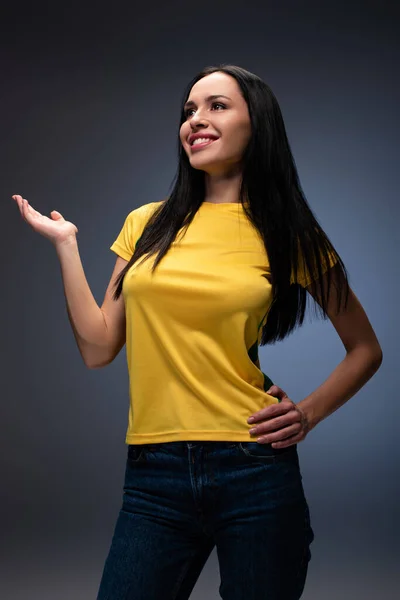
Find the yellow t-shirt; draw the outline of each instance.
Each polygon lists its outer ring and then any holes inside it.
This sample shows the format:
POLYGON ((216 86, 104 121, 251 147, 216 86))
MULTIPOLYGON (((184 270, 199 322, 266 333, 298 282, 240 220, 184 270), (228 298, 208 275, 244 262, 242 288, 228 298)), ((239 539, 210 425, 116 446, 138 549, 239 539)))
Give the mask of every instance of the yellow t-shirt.
MULTIPOLYGON (((241 204, 203 202, 184 235, 182 229, 152 275, 151 270, 155 255, 141 264, 143 256, 130 268, 124 279, 123 287, 126 315, 126 348, 130 390, 130 402, 126 443, 135 444, 177 441, 251 441, 247 419, 252 413, 279 401, 265 392, 273 382, 259 369, 258 348, 264 323, 272 301, 269 264, 262 239, 247 217, 241 204)), ((152 213, 161 203, 153 201, 130 212, 111 250, 126 260, 130 260, 136 243, 152 213)))

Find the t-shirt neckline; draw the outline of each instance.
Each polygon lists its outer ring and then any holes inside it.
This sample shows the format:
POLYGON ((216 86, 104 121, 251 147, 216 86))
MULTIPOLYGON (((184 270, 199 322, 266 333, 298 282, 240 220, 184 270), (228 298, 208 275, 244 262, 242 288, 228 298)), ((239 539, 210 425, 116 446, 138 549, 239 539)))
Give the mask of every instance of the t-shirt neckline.
MULTIPOLYGON (((243 207, 243 204, 240 202, 224 202, 214 203, 216 202, 203 201, 201 205, 220 207, 224 206, 233 207, 238 206, 243 207)), ((247 202, 246 205, 248 204, 247 202)))

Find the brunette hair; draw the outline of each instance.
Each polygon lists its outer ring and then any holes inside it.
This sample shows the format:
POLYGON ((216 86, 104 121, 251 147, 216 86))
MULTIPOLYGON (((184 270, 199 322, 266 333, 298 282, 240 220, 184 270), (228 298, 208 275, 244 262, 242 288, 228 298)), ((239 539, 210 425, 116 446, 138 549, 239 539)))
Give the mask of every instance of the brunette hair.
POLYGON ((243 168, 240 192, 240 201, 247 216, 259 232, 263 240, 271 271, 272 293, 273 298, 262 332, 260 346, 283 339, 304 321, 307 300, 310 296, 305 288, 298 284, 296 274, 301 266, 315 277, 310 290, 318 295, 317 313, 327 320, 327 303, 333 286, 336 290, 336 308, 339 313, 343 302, 347 305, 349 286, 347 272, 344 264, 313 213, 302 190, 278 101, 269 86, 258 76, 238 66, 223 64, 205 68, 190 81, 183 94, 178 132, 178 168, 171 186, 172 191, 151 216, 136 244, 133 256, 116 279, 114 299, 120 297, 124 276, 132 265, 144 254, 148 254, 144 260, 157 253, 152 269, 154 271, 182 227, 187 229, 205 197, 205 173, 192 167, 179 138, 179 129, 186 119, 184 105, 194 84, 202 78, 215 72, 224 72, 235 79, 248 106, 251 123, 252 135, 243 155, 243 168), (331 256, 337 264, 323 275, 331 256), (295 273, 295 283, 291 281, 291 273, 295 273))

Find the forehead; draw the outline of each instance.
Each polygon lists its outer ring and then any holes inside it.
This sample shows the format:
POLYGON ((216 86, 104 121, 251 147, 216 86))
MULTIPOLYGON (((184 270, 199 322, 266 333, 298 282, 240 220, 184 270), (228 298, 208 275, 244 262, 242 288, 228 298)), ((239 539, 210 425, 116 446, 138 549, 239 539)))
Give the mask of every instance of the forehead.
POLYGON ((229 75, 221 72, 216 72, 204 77, 194 84, 189 94, 188 99, 194 101, 199 100, 208 95, 215 94, 223 94, 232 98, 240 96, 240 89, 235 79, 229 75))

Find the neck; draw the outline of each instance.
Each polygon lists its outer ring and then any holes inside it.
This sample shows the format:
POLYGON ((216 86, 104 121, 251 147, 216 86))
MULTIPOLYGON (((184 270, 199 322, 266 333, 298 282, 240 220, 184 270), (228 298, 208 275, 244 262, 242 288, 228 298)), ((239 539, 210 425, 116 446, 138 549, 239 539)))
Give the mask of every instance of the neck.
POLYGON ((220 175, 211 175, 207 173, 205 175, 205 184, 206 192, 204 200, 207 202, 220 203, 239 203, 240 201, 239 193, 242 176, 242 172, 237 172, 220 175))

